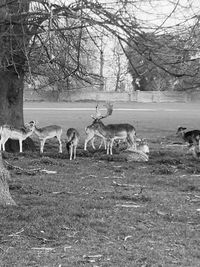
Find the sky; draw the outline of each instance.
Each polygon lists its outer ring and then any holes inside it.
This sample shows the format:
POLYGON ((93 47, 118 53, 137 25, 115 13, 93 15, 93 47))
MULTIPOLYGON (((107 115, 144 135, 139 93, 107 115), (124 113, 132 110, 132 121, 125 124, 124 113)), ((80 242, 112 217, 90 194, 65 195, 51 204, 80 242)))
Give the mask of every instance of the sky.
POLYGON ((137 8, 133 6, 133 11, 136 17, 141 21, 142 25, 146 25, 154 27, 157 27, 161 25, 165 27, 170 27, 178 24, 188 26, 186 25, 191 25, 193 20, 189 20, 196 15, 200 15, 200 0, 155 0, 153 1, 145 1, 145 3, 141 1, 137 3, 137 8))
MULTIPOLYGON (((171 27, 171 26, 183 23, 187 26, 192 24, 192 20, 188 19, 197 14, 200 16, 200 0, 130 0, 126 1, 130 3, 127 10, 130 14, 134 14, 136 17, 144 27, 148 25, 153 28, 157 27, 161 25, 165 27, 171 27)), ((108 5, 113 3, 116 10, 119 5, 117 0, 98 0, 98 2, 108 5)), ((75 0, 50 0, 51 2, 58 3, 63 3, 67 4, 67 5, 71 3, 76 2, 75 0)), ((97 2, 93 0, 92 2, 97 2)))

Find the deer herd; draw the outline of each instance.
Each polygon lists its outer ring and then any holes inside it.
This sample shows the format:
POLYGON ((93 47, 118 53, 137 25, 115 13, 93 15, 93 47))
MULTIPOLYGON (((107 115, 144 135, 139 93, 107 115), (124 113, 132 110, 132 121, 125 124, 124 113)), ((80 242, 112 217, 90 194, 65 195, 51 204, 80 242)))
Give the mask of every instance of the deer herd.
MULTIPOLYGON (((86 136, 84 144, 84 150, 87 150, 87 145, 90 140, 93 149, 96 149, 94 143, 95 138, 97 137, 101 138, 101 143, 99 149, 103 143, 107 154, 113 155, 113 148, 114 142, 126 142, 127 146, 126 151, 133 152, 138 151, 136 152, 141 153, 147 155, 149 154, 149 148, 148 144, 145 140, 137 138, 135 129, 132 125, 127 123, 113 124, 109 124, 105 125, 102 120, 108 116, 112 115, 113 109, 113 105, 107 102, 106 107, 106 114, 102 116, 98 104, 96 107, 96 114, 91 116, 93 120, 92 124, 86 127, 85 130, 86 136)), ((5 151, 5 144, 8 139, 18 140, 20 152, 22 152, 22 143, 26 138, 30 136, 34 133, 39 138, 40 142, 40 153, 44 153, 44 147, 46 140, 56 137, 59 143, 59 153, 62 153, 62 142, 61 138, 63 130, 60 126, 55 125, 51 125, 41 128, 37 127, 36 121, 31 121, 25 124, 25 127, 17 129, 9 125, 2 125, 0 128, 0 150, 5 151)), ((190 150, 195 158, 200 157, 200 135, 200 130, 196 130, 185 132, 186 128, 184 127, 179 127, 176 134, 189 144, 190 150)), ((80 139, 80 135, 78 131, 74 128, 68 128, 66 135, 66 148, 69 154, 69 160, 76 159, 76 152, 80 139)))

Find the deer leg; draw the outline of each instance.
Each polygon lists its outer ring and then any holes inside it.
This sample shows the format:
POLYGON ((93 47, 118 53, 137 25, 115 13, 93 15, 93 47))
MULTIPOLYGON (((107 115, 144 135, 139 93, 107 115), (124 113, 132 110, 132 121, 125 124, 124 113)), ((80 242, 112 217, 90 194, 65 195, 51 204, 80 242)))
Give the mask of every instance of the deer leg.
POLYGON ((20 139, 19 141, 20 153, 22 153, 22 140, 20 139))
POLYGON ((113 155, 112 151, 114 140, 115 139, 111 139, 110 142, 110 155, 113 155))
POLYGON ((86 140, 85 139, 84 145, 84 149, 86 152, 87 149, 87 145, 88 141, 86 140))
POLYGON ((103 139, 102 137, 101 142, 99 146, 99 150, 100 149, 103 143, 103 139))
POLYGON ((110 144, 109 140, 106 140, 106 147, 107 153, 106 151, 107 155, 109 154, 109 150, 110 144))
POLYGON ((76 150, 77 146, 74 146, 74 159, 76 159, 76 150))
POLYGON ((112 144, 114 141, 113 139, 113 141, 109 139, 106 140, 107 151, 107 155, 110 155, 108 154, 112 155, 112 144))
POLYGON ((62 153, 62 144, 61 139, 62 138, 58 137, 57 138, 59 142, 59 153, 62 153))
POLYGON ((96 149, 96 148, 94 144, 95 137, 94 136, 91 140, 91 143, 94 150, 96 149))
POLYGON ((43 153, 44 147, 44 146, 46 139, 42 139, 40 142, 40 153, 43 153))
POLYGON ((70 160, 72 160, 73 151, 73 147, 71 143, 70 150, 70 160))
POLYGON ((5 143, 7 142, 8 138, 2 138, 1 136, 1 142, 2 150, 5 151, 5 143))
POLYGON ((85 152, 87 149, 87 143, 91 140, 92 145, 93 149, 95 149, 94 142, 94 134, 88 134, 85 140, 84 147, 85 152))
POLYGON ((107 139, 103 138, 104 145, 105 151, 106 149, 106 140, 107 139))
POLYGON ((2 143, 3 151, 5 151, 5 144, 7 140, 2 143))

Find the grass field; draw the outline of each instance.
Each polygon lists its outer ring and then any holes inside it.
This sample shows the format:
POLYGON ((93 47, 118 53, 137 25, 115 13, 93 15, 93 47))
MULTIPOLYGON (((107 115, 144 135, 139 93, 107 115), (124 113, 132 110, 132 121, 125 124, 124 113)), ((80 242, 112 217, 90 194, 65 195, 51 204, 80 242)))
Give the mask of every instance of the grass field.
POLYGON ((189 267, 200 266, 200 254, 199 250, 200 242, 200 170, 199 161, 192 158, 185 146, 171 146, 176 142, 182 142, 175 135, 178 125, 184 125, 189 129, 200 128, 200 108, 198 104, 129 104, 115 103, 112 117, 105 119, 105 123, 114 123, 127 122, 133 124, 136 128, 138 137, 144 137, 148 140, 150 147, 150 157, 149 162, 145 163, 126 162, 120 154, 124 147, 114 148, 114 156, 107 156, 103 149, 94 151, 89 145, 88 152, 83 151, 84 133, 84 127, 93 122, 89 114, 94 114, 95 103, 26 103, 24 107, 25 121, 37 119, 40 126, 52 124, 57 124, 63 126, 63 146, 67 128, 74 127, 81 132, 81 141, 78 151, 78 157, 76 161, 69 161, 69 157, 65 149, 62 155, 57 154, 58 144, 53 140, 46 143, 44 156, 39 154, 38 140, 34 137, 37 147, 36 153, 27 151, 21 154, 4 153, 4 158, 11 164, 27 170, 39 168, 56 171, 56 174, 34 173, 12 169, 9 184, 11 194, 18 207, 0 208, 0 266, 9 266, 88 267, 159 267, 182 266, 189 267))

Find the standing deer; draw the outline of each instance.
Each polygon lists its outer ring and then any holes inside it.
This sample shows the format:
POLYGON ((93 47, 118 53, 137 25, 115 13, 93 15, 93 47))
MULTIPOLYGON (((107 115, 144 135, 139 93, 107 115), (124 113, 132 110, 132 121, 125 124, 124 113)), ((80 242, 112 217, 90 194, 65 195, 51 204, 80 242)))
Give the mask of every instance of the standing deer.
POLYGON ((93 125, 90 125, 85 128, 86 137, 84 145, 84 150, 87 150, 87 145, 90 140, 93 148, 94 149, 96 149, 94 144, 95 136, 97 136, 101 138, 101 142, 99 148, 103 145, 101 144, 104 143, 105 150, 106 148, 106 141, 105 137, 98 132, 93 125))
POLYGON ((102 122, 102 118, 103 119, 111 115, 112 115, 113 109, 113 105, 107 102, 106 107, 107 111, 105 115, 101 115, 101 114, 98 108, 98 104, 96 107, 96 112, 95 116, 91 115, 94 120, 92 124, 91 125, 96 131, 106 139, 107 154, 111 154, 112 156, 112 150, 113 144, 115 140, 122 140, 126 139, 128 146, 135 147, 136 150, 136 133, 135 128, 131 125, 126 123, 120 124, 110 124, 106 125, 102 122))
POLYGON ((34 131, 35 134, 39 137, 40 143, 40 153, 43 153, 44 149, 44 146, 47 139, 50 139, 56 137, 58 139, 59 145, 59 153, 62 153, 62 141, 61 143, 62 128, 59 126, 55 125, 51 125, 40 128, 36 127, 36 122, 34 121, 29 122, 30 125, 33 125, 34 131))
POLYGON ((67 134, 67 140, 66 147, 68 151, 68 152, 70 155, 70 160, 75 159, 76 159, 76 150, 79 142, 80 136, 77 130, 73 128, 69 128, 67 131, 66 136, 67 134))
POLYGON ((13 140, 17 140, 19 141, 20 153, 22 153, 22 141, 24 141, 27 137, 31 136, 34 130, 34 126, 32 125, 26 124, 24 125, 27 127, 18 129, 8 125, 2 125, 0 128, 0 133, 1 137, 0 144, 0 151, 2 148, 4 152, 5 150, 5 144, 9 138, 13 140))

